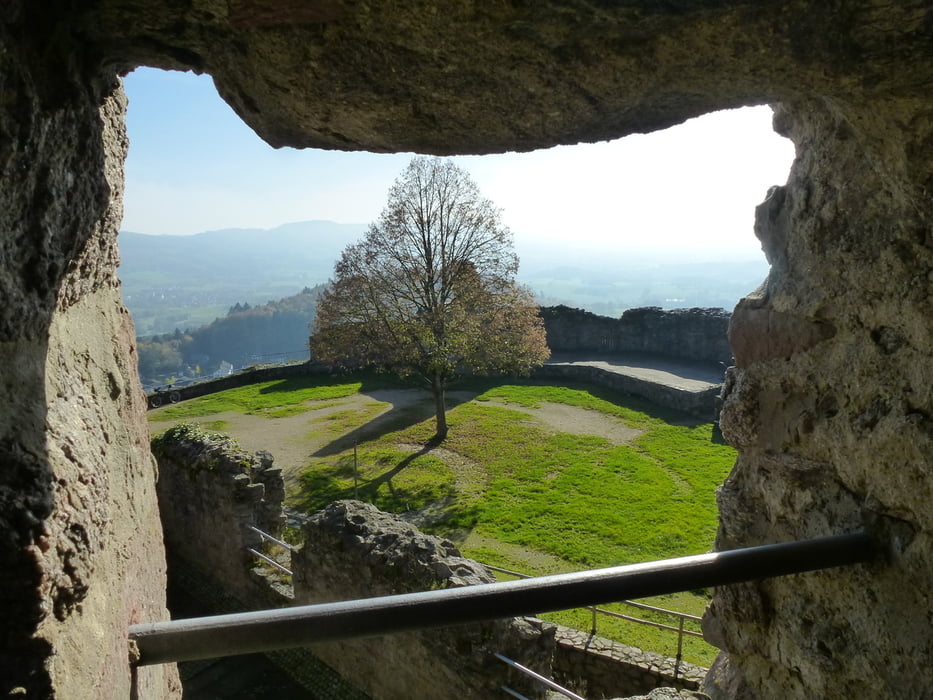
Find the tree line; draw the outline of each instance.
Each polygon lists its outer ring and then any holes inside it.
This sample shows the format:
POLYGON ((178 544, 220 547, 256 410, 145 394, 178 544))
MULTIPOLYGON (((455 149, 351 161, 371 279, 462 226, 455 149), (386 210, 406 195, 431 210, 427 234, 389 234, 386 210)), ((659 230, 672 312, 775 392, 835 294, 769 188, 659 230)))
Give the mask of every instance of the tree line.
POLYGON ((323 289, 323 284, 312 288, 307 287, 298 294, 265 304, 253 306, 238 303, 229 309, 227 315, 197 329, 175 330, 174 332, 137 339, 139 372, 143 382, 165 382, 171 378, 211 376, 224 361, 237 368, 258 362, 278 361, 308 357, 309 324, 315 316, 317 301, 323 289))

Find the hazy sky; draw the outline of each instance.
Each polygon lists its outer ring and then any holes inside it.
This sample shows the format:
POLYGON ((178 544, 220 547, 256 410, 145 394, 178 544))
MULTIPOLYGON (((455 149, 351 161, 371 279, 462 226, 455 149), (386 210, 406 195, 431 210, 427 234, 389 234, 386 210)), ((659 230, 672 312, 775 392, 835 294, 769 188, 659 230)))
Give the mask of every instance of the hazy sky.
MULTIPOLYGON (((784 184, 794 154, 792 144, 771 131, 771 108, 759 107, 710 114, 662 132, 599 143, 559 147, 530 153, 458 157, 454 159, 474 177, 484 195, 503 209, 503 221, 515 232, 517 245, 532 238, 572 240, 578 248, 610 247, 614 250, 660 249, 696 257, 761 257, 760 246, 752 231, 754 208, 773 185, 784 184)), ((130 139, 123 230, 152 234, 188 234, 224 228, 270 228, 289 222, 322 218, 344 223, 369 223, 379 215, 391 184, 407 164, 412 154, 382 154, 269 148, 218 97, 210 77, 140 68, 124 80, 130 100, 128 126, 130 139)))

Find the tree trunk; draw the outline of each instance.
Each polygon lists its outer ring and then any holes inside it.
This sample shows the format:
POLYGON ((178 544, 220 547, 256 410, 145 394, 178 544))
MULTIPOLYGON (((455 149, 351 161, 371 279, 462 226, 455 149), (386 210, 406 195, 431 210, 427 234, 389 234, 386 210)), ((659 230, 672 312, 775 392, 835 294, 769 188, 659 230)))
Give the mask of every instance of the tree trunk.
POLYGON ((433 439, 440 441, 446 439, 448 431, 446 416, 445 389, 445 383, 442 377, 438 375, 433 375, 431 383, 431 390, 433 394, 435 402, 436 418, 436 433, 433 439))

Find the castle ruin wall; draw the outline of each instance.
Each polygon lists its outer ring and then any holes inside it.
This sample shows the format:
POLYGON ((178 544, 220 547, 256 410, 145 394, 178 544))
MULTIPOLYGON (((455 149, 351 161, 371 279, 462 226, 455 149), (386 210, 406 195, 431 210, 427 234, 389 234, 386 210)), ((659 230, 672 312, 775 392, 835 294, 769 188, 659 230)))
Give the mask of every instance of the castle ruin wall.
POLYGON ((723 309, 701 308, 664 310, 658 307, 645 307, 629 309, 616 319, 565 306, 542 307, 548 345, 553 353, 585 353, 603 356, 625 353, 639 353, 664 356, 704 363, 730 365, 732 356, 728 341, 728 327, 730 314, 723 309))

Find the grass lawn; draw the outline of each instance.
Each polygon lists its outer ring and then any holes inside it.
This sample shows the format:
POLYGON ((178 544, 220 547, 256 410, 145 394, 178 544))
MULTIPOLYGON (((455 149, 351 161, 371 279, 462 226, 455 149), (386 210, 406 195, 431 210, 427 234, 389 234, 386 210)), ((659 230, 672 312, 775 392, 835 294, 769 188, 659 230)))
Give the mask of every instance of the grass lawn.
POLYGON ((263 382, 211 394, 166 407, 150 415, 150 422, 177 422, 182 419, 199 418, 230 411, 240 412, 249 415, 260 415, 271 418, 295 415, 309 410, 309 403, 343 399, 364 390, 399 386, 398 380, 392 381, 386 375, 368 374, 352 375, 320 375, 263 382))
MULTIPOLYGON (((478 392, 474 400, 458 404, 448 412, 450 431, 441 451, 417 450, 434 435, 433 420, 401 420, 385 427, 353 449, 310 459, 290 497, 290 506, 312 511, 340 498, 359 497, 386 511, 401 513, 421 512, 426 530, 461 543, 464 554, 492 565, 536 575, 625 564, 702 553, 711 550, 717 522, 715 490, 728 474, 736 455, 732 448, 711 442, 711 424, 696 424, 640 401, 594 387, 512 382, 467 385, 478 392), (615 444, 599 436, 566 433, 529 419, 528 411, 544 404, 561 404, 604 414, 642 432, 626 444, 615 444)), ((308 410, 309 402, 338 401, 389 379, 367 375, 360 377, 312 377, 260 384, 224 392, 163 409, 161 419, 179 420, 232 410, 275 418, 308 410)), ((676 653, 676 633, 599 616, 598 634, 670 656, 676 653)), ((316 428, 338 436, 369 422, 373 408, 368 411, 336 411, 316 428)), ((708 600, 705 590, 641 601, 700 616, 708 600)), ((686 637, 684 659, 708 666, 716 652, 700 640, 686 637)), ((569 611, 544 617, 588 631, 593 622, 589 611, 569 611)), ((621 611, 676 626, 677 622, 629 608, 621 611)))

